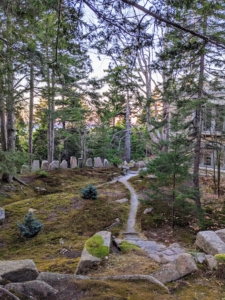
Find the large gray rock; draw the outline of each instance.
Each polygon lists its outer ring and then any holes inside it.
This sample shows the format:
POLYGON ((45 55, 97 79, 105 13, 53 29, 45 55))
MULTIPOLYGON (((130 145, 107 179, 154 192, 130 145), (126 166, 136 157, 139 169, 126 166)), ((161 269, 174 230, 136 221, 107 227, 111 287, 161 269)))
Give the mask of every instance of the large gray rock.
POLYGON ((32 169, 31 167, 32 172, 34 172, 40 170, 40 161, 38 160, 33 160, 32 165, 32 169))
POLYGON ((225 244, 225 229, 223 229, 219 230, 215 231, 215 232, 221 239, 225 244))
POLYGON ((61 290, 65 288, 66 284, 74 279, 74 275, 68 274, 62 274, 50 272, 42 272, 38 275, 37 280, 43 281, 47 283, 54 288, 58 290, 61 290))
POLYGON ((57 160, 53 161, 49 164, 49 170, 55 170, 59 169, 59 161, 57 160))
POLYGON ((213 231, 200 231, 202 232, 198 232, 196 239, 196 245, 201 249, 208 254, 214 255, 217 254, 221 253, 225 253, 225 244, 217 234, 213 231))
POLYGON ((36 279, 38 275, 38 271, 35 264, 32 260, 27 259, 25 260, 5 261, 0 261, 0 276, 4 279, 6 279, 12 282, 20 282, 34 280, 36 279))
MULTIPOLYGON (((85 243, 85 244, 84 248, 82 252, 81 258, 78 265, 77 269, 75 273, 78 274, 85 274, 88 270, 94 266, 97 267, 105 257, 103 258, 99 258, 90 254, 86 248, 86 244, 91 238, 85 243)), ((108 249, 106 256, 108 256, 110 250, 111 240, 111 232, 107 231, 101 231, 97 233, 93 236, 101 236, 101 237, 103 241, 103 245, 107 247, 108 249)))
POLYGON ((34 280, 32 281, 23 282, 17 283, 10 283, 5 286, 6 289, 29 297, 35 297, 34 299, 43 299, 48 299, 54 295, 57 294, 58 291, 45 282, 43 281, 38 280, 34 280))
POLYGON ((102 161, 100 157, 96 157, 98 158, 94 158, 94 168, 99 168, 103 167, 103 165, 102 161))
POLYGON ((83 159, 82 158, 78 158, 78 167, 81 168, 83 167, 83 159))
POLYGON ((5 209, 0 207, 0 220, 6 219, 5 218, 5 209))
POLYGON ((104 167, 106 167, 110 165, 108 160, 106 159, 104 159, 103 163, 104 167))
POLYGON ((92 158, 88 158, 86 161, 86 166, 88 167, 92 167, 93 165, 92 158))
POLYGON ((66 160, 63 160, 60 164, 60 169, 67 169, 68 168, 68 164, 66 160))
POLYGON ((20 173, 23 174, 29 174, 30 172, 30 167, 27 165, 22 165, 20 173))
POLYGON ((138 161, 136 165, 139 169, 142 168, 146 167, 146 163, 143 161, 138 161))
POLYGON ((169 263, 163 266, 161 269, 154 272, 151 275, 158 280, 164 284, 168 283, 169 282, 177 280, 193 272, 197 271, 197 267, 193 258, 190 254, 186 253, 182 253, 184 254, 180 254, 178 258, 172 262, 169 263))
POLYGON ((49 166, 49 164, 47 160, 43 160, 41 164, 41 169, 44 170, 48 170, 49 166))
POLYGON ((72 156, 70 158, 70 168, 72 169, 77 167, 77 161, 76 157, 72 156))

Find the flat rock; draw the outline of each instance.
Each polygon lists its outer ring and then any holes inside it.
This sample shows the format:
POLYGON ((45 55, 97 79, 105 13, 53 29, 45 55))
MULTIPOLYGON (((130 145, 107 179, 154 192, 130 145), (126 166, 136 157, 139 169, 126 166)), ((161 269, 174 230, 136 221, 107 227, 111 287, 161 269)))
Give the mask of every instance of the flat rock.
POLYGON ((32 260, 27 259, 25 260, 5 261, 0 261, 0 276, 4 279, 6 279, 12 282, 20 282, 34 280, 36 279, 38 275, 38 271, 35 264, 32 260))
POLYGON ((215 232, 221 239, 225 244, 225 229, 223 229, 219 230, 215 231, 215 232))
POLYGON ((173 281, 177 280, 193 272, 197 271, 197 267, 192 256, 188 253, 184 253, 179 255, 177 259, 172 262, 165 265, 159 270, 155 271, 151 275, 164 284, 173 281))
POLYGON ((219 236, 213 231, 200 231, 202 232, 198 232, 196 239, 196 245, 201 249, 208 254, 214 255, 217 254, 221 253, 225 253, 225 244, 219 236))
POLYGON ((33 280, 31 281, 16 283, 11 283, 6 285, 5 288, 8 290, 13 291, 20 294, 30 297, 35 297, 36 300, 38 296, 38 299, 48 299, 57 293, 58 291, 45 282, 43 281, 37 280, 33 280))
POLYGON ((128 202, 128 199, 127 198, 123 198, 123 199, 116 200, 115 202, 122 203, 128 202))
POLYGON ((66 284, 74 279, 74 275, 68 274, 62 274, 50 272, 42 272, 38 275, 37 279, 45 282, 54 288, 60 291, 60 290, 64 289, 66 284))

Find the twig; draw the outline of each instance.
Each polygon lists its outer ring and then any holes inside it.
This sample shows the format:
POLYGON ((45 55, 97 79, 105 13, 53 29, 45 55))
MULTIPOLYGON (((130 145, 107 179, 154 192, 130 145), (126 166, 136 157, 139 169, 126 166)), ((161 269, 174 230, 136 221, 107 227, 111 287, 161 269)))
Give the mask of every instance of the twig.
POLYGON ((14 176, 13 175, 13 179, 21 184, 25 186, 27 186, 27 184, 23 181, 14 176))
POLYGON ((0 287, 0 291, 1 291, 12 297, 12 298, 16 300, 20 300, 20 298, 19 298, 4 288, 0 287))

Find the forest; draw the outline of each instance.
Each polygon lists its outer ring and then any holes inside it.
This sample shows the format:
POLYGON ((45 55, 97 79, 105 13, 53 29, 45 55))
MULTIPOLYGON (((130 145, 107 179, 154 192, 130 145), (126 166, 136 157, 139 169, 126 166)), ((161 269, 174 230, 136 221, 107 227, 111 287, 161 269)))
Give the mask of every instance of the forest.
POLYGON ((4 294, 7 299, 52 299, 56 300, 89 299, 107 300, 126 299, 136 300, 141 299, 203 299, 224 299, 225 257, 225 205, 224 201, 225 139, 225 2, 220 0, 1 0, 0 6, 0 205, 0 298, 4 294), (5 277, 4 262, 11 269, 10 261, 18 260, 22 262, 28 258, 34 262, 36 276, 44 276, 40 281, 49 283, 51 296, 46 296, 49 287, 39 288, 35 279, 22 280, 23 290, 10 291, 18 288, 16 281, 5 277), (98 246, 96 251, 103 263, 82 273, 91 277, 82 277, 77 273, 84 250, 91 251, 99 241, 105 254, 101 257, 98 246), (59 162, 67 161, 69 168, 31 172, 33 161, 59 162), (86 163, 88 159, 92 161, 97 158, 109 162, 107 166, 94 168, 86 163), (112 236, 107 250, 96 232, 104 232, 112 236), (71 157, 81 160, 82 164, 75 168, 70 167, 71 157), (201 245, 201 238, 206 239, 210 246, 201 245), (21 174, 24 167, 29 170, 28 174, 21 174), (170 273, 175 277, 162 278, 170 273), (113 276, 122 276, 111 282, 113 276), (31 228, 25 228, 30 222, 31 228), (156 278, 160 283, 155 285, 156 278))

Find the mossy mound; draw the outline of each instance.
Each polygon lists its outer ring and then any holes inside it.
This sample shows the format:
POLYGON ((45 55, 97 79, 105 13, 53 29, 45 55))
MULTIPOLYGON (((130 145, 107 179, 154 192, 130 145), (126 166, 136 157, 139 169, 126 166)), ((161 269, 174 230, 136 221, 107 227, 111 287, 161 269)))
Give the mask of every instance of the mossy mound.
POLYGON ((97 235, 95 235, 86 241, 85 246, 86 250, 93 256, 97 257, 98 258, 103 258, 109 255, 109 247, 104 245, 104 241, 102 237, 101 236, 96 234, 97 235))
POLYGON ((140 247, 137 246, 137 245, 130 243, 126 241, 122 241, 121 245, 120 243, 120 248, 123 253, 127 253, 131 251, 136 250, 141 251, 140 247))

